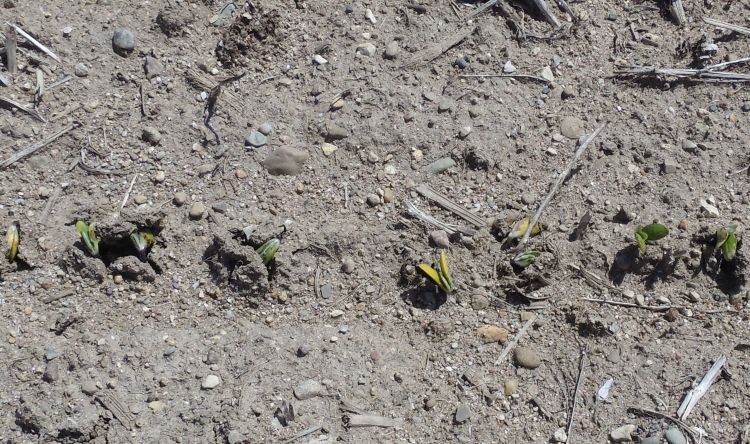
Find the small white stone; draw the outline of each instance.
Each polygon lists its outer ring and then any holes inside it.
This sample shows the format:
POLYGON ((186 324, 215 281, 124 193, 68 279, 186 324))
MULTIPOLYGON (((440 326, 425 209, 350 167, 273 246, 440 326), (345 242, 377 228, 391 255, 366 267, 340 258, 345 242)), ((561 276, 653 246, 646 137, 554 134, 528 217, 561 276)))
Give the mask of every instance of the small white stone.
POLYGON ((204 379, 202 383, 202 388, 205 389, 212 389, 216 387, 222 383, 222 381, 220 377, 215 375, 207 375, 204 379))
POLYGON ((318 54, 315 54, 313 57, 313 62, 318 65, 323 65, 329 62, 327 60, 322 56, 318 54))
POLYGON ((365 16, 372 24, 376 24, 377 22, 377 20, 374 15, 371 9, 367 8, 365 12, 365 16))

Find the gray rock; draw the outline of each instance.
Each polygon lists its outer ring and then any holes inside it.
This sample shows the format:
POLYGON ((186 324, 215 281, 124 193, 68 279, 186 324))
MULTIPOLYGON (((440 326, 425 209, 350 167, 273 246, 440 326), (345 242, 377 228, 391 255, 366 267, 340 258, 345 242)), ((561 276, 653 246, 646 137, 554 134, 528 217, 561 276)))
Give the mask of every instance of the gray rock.
POLYGON ((61 355, 61 354, 58 350, 49 348, 51 349, 46 349, 45 356, 45 360, 47 361, 51 361, 55 359, 61 355))
POLYGON ((211 389, 215 388, 221 384, 222 382, 221 378, 219 376, 210 374, 205 377, 202 382, 201 387, 204 389, 211 389))
POLYGON ((514 355, 516 363, 520 366, 529 369, 535 369, 541 365, 541 360, 538 354, 532 349, 528 347, 517 347, 515 350, 514 355))
POLYGON ((443 172, 449 169, 455 165, 455 161, 451 158, 447 157, 446 158, 442 158, 435 161, 429 165, 429 170, 434 174, 438 174, 443 172))
POLYGON ((259 126, 258 131, 264 135, 268 135, 272 132, 274 128, 272 123, 268 122, 264 122, 259 126))
POLYGON ((148 198, 145 195, 139 194, 135 196, 133 200, 136 205, 142 205, 148 202, 148 198))
POLYGON ((576 88, 571 85, 567 85, 562 91, 561 95, 562 99, 575 98, 578 94, 576 88))
POLYGON ((387 44, 385 49, 384 56, 387 59, 392 60, 397 58, 399 53, 400 53, 400 49, 399 45, 397 41, 391 41, 391 42, 387 44))
POLYGON ((750 101, 748 101, 744 103, 741 108, 743 112, 750 112, 750 101))
POLYGON ((199 220, 203 217, 206 212, 206 208, 204 204, 200 202, 196 202, 190 207, 189 214, 190 219, 199 220))
POLYGON ((356 265, 354 260, 352 257, 348 256, 342 259, 342 263, 341 268, 344 273, 349 274, 353 273, 355 269, 356 265))
POLYGON ((91 396, 95 394, 98 390, 98 388, 95 382, 91 380, 85 380, 85 381, 81 383, 81 391, 85 394, 91 396))
POLYGON ((304 357, 309 354, 311 350, 309 346, 307 344, 303 344, 298 347, 298 348, 296 353, 298 357, 304 357))
POLYGON ((262 132, 258 131, 253 131, 245 137, 245 146, 260 147, 264 146, 267 142, 267 138, 262 132))
POLYGON ((682 143, 682 149, 687 152, 692 153, 693 153, 697 152, 699 147, 696 143, 691 140, 687 139, 684 139, 682 143))
POLYGON ((142 139, 152 145, 157 145, 161 142, 162 137, 161 133, 155 128, 148 126, 143 128, 142 133, 142 139))
POLYGON ((472 413, 468 405, 462 403, 457 406, 454 416, 454 419, 457 424, 463 423, 470 419, 472 413))
POLYGON ((620 427, 610 432, 610 438, 613 443, 633 442, 632 433, 637 429, 636 425, 631 424, 627 424, 620 427))
POLYGON ((214 203, 210 206, 214 211, 220 214, 225 214, 228 209, 228 205, 225 203, 214 203))
POLYGON ((324 389, 322 385, 318 382, 314 380, 306 380, 295 387, 293 391, 295 397, 299 400, 307 400, 321 395, 324 389))
POLYGON ((327 284, 322 285, 320 289, 321 297, 324 299, 330 299, 333 291, 330 283, 325 283, 327 284))
POLYGON ((542 70, 540 74, 541 77, 546 80, 552 83, 555 79, 554 75, 550 67, 549 66, 545 66, 542 70))
POLYGON ((719 217, 720 213, 718 208, 704 199, 701 199, 699 202, 701 211, 707 215, 712 218, 719 217))
POLYGON ((476 293, 471 296, 471 305, 473 309, 478 310, 482 310, 486 309, 490 306, 490 302, 489 298, 485 295, 480 293, 476 293))
POLYGON ((441 113, 449 112, 452 110, 453 106, 453 102, 452 100, 448 98, 443 98, 438 104, 438 112, 441 113))
POLYGON ((687 444, 687 439, 678 427, 673 427, 668 429, 665 433, 665 438, 669 444, 687 444))
POLYGON ((674 159, 668 157, 664 159, 662 163, 661 168, 663 174, 673 174, 677 172, 678 166, 678 162, 674 159))
POLYGON ((123 28, 119 28, 114 31, 112 39, 112 44, 113 48, 118 54, 125 55, 133 51, 135 46, 135 42, 133 34, 127 29, 123 28))
POLYGON ((120 275, 126 280, 130 281, 149 282, 154 282, 156 278, 156 274, 153 268, 147 263, 141 262, 137 257, 130 255, 132 256, 123 256, 118 258, 110 264, 110 269, 120 275))
POLYGON ((371 42, 367 42, 357 46, 356 53, 369 57, 374 56, 377 50, 376 46, 372 43, 371 42))
POLYGON ((315 54, 312 59, 315 64, 319 65, 323 65, 328 63, 328 60, 323 57, 322 55, 316 54, 315 54))
POLYGON ((60 369, 59 365, 58 360, 54 360, 47 363, 45 370, 43 374, 42 379, 47 382, 50 383, 57 381, 60 377, 60 369))
POLYGON ((349 136, 349 132, 344 128, 333 123, 329 122, 326 126, 326 140, 330 142, 332 141, 344 139, 349 136))
POLYGON ((147 79, 151 79, 163 74, 164 69, 162 65, 156 58, 150 56, 146 56, 144 63, 144 69, 147 79))
POLYGON ((367 195, 366 200, 367 204, 371 207, 374 207, 380 205, 381 201, 379 196, 376 194, 371 194, 367 195))
POLYGON ((261 163, 264 168, 272 175, 296 175, 300 173, 304 164, 307 160, 309 156, 307 152, 286 147, 282 147, 270 153, 261 163))
POLYGON ((515 72, 516 72, 516 68, 510 60, 507 60, 503 67, 503 73, 507 74, 511 74, 515 72))
POLYGON ((230 430, 227 435, 227 440, 228 444, 237 444, 242 443, 244 439, 242 435, 239 431, 235 430, 230 430))
POLYGON ((75 65, 74 70, 74 74, 78 77, 86 77, 89 75, 89 71, 87 66, 83 63, 79 63, 75 65))
POLYGON ((173 202, 176 206, 180 206, 184 205, 187 200, 188 197, 186 193, 179 191, 181 192, 176 192, 173 197, 173 202))
POLYGON ((640 444, 661 444, 662 440, 661 441, 661 436, 660 434, 656 434, 642 439, 640 440, 640 444))
POLYGON ((447 232, 443 230, 436 230, 430 232, 428 238, 429 236, 429 243, 435 247, 440 248, 450 248, 450 242, 449 237, 447 232))
POLYGON ((460 139, 464 139, 468 137, 471 133, 472 131, 472 127, 470 126, 464 126, 460 128, 458 135, 460 139))
POLYGON ((585 129, 585 123, 581 119, 574 117, 564 117, 560 123, 560 133, 564 136, 570 139, 578 139, 584 135, 585 129))

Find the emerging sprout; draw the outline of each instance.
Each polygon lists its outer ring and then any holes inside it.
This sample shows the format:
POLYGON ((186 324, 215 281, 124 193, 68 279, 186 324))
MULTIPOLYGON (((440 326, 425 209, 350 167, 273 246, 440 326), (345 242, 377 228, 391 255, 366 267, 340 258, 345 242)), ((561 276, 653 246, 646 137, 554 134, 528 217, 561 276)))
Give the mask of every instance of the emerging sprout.
POLYGON ((82 240, 86 248, 91 255, 95 257, 99 255, 99 241, 96 235, 95 230, 95 224, 91 223, 90 225, 83 221, 79 220, 76 223, 76 229, 80 234, 82 240))
POLYGON ((729 262, 733 260, 736 254, 737 238, 735 233, 737 226, 736 224, 730 224, 725 228, 717 229, 715 251, 721 249, 724 259, 729 262))
POLYGON ((17 254, 20 241, 20 225, 18 221, 14 221, 9 227, 6 234, 6 241, 8 245, 8 249, 6 255, 7 260, 12 263, 15 259, 17 254))
MULTIPOLYGON (((510 233, 508 235, 508 239, 516 239, 522 237, 526 232, 529 226, 530 222, 529 216, 524 218, 516 222, 513 226, 510 233)), ((540 226, 537 222, 531 229, 531 235, 537 235, 541 230, 540 226)))
POLYGON ((667 227, 661 224, 655 223, 644 227, 638 226, 635 231, 635 238, 639 247, 640 252, 646 252, 646 241, 655 241, 665 237, 669 232, 667 227))
POLYGON ((439 270, 435 270, 430 264, 422 263, 418 265, 418 269, 423 273, 447 294, 452 292, 454 289, 452 278, 448 267, 446 254, 444 250, 441 249, 439 261, 439 270))
POLYGON ((148 254, 155 241, 155 237, 151 232, 147 230, 143 230, 143 231, 131 233, 130 238, 133 244, 137 251, 137 254, 141 261, 146 262, 148 254))
POLYGON ((513 264, 517 266, 522 268, 526 268, 535 262, 535 260, 543 253, 536 250, 529 250, 515 256, 512 260, 513 264))
POLYGON ((261 257, 264 265, 269 265, 274 259, 274 257, 280 246, 280 239, 274 238, 267 241, 262 245, 255 250, 261 257))

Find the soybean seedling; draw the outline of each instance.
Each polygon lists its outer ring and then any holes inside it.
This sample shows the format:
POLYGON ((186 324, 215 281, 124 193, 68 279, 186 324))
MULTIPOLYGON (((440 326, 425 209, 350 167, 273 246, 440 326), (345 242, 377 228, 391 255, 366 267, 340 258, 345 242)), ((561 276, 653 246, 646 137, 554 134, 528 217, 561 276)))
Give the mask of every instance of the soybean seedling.
MULTIPOLYGON (((516 222, 513 226, 510 232, 507 237, 510 240, 516 239, 520 238, 524 236, 529 226, 530 222, 529 216, 524 218, 516 222)), ((537 235, 542 230, 538 222, 531 229, 531 235, 537 235)))
POLYGON ((268 266, 274 259, 274 257, 280 246, 280 239, 274 238, 267 241, 255 250, 261 257, 264 265, 268 266))
POLYGON ((86 248, 91 255, 95 257, 99 255, 99 241, 96 235, 94 223, 88 224, 84 221, 78 220, 76 223, 76 229, 80 234, 83 243, 86 248))
POLYGON ((637 225, 635 232, 635 238, 641 253, 645 253, 646 249, 646 241, 656 241, 663 238, 668 235, 669 232, 667 227, 661 224, 655 223, 642 227, 637 225))
POLYGON ((155 237, 150 231, 146 230, 142 230, 131 233, 130 238, 137 252, 139 259, 143 262, 147 262, 147 257, 155 241, 155 237))
POLYGON ((18 221, 14 221, 9 227, 6 234, 6 241, 8 245, 8 249, 6 253, 6 257, 10 263, 15 261, 17 255, 20 242, 20 225, 18 221))
POLYGON ((723 257, 728 263, 735 258, 737 245, 737 237, 735 233, 738 224, 731 224, 716 231, 716 244, 714 250, 716 251, 721 249, 723 257))
POLYGON ((448 267, 446 254, 444 250, 440 250, 439 269, 437 270, 427 263, 422 263, 418 265, 418 269, 423 273, 431 280, 442 290, 447 294, 453 292, 454 288, 452 278, 448 267))
POLYGON ((512 260, 513 264, 521 268, 526 268, 535 262, 538 257, 543 253, 536 250, 528 250, 515 256, 512 260))

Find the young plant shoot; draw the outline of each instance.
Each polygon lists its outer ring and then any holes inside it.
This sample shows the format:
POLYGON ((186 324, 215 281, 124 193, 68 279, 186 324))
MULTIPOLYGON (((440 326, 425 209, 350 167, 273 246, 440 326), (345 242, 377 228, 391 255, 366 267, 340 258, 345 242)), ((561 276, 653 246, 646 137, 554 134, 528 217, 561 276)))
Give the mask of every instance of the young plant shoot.
POLYGON ((452 279, 447 262, 447 257, 444 250, 440 250, 439 267, 438 271, 428 264, 424 263, 418 264, 418 269, 437 285, 442 290, 447 294, 453 292, 454 288, 452 279))
MULTIPOLYGON (((517 239, 523 237, 529 227, 530 221, 529 217, 524 217, 524 218, 516 222, 508 235, 508 240, 517 239)), ((541 227, 537 222, 531 229, 531 235, 533 236, 539 234, 541 227)))
POLYGON ((7 260, 12 263, 16 258, 20 242, 20 225, 18 221, 14 221, 9 227, 6 234, 6 241, 8 245, 8 249, 6 255, 7 260))
POLYGON ((90 225, 83 221, 79 220, 76 223, 76 230, 80 233, 81 239, 89 254, 95 257, 99 255, 99 241, 96 235, 95 230, 95 224, 91 223, 90 225))
POLYGON ((646 252, 646 241, 656 241, 667 236, 669 232, 667 227, 661 224, 653 223, 644 227, 638 226, 635 231, 635 238, 641 253, 646 252))
POLYGON ((732 261, 735 258, 737 245, 737 238, 736 233, 737 224, 730 224, 725 228, 717 229, 715 251, 721 249, 724 260, 728 262, 732 261))
POLYGON ((262 245, 255 250, 261 256, 263 263, 267 266, 274 261, 274 257, 280 246, 280 239, 274 238, 267 241, 262 245))
POLYGON ((538 257, 543 253, 536 250, 529 250, 515 256, 512 260, 513 264, 521 268, 526 268, 535 262, 538 257))
POLYGON ((155 241, 155 237, 150 231, 146 230, 134 232, 129 236, 137 252, 139 259, 143 262, 147 262, 147 257, 155 241))

